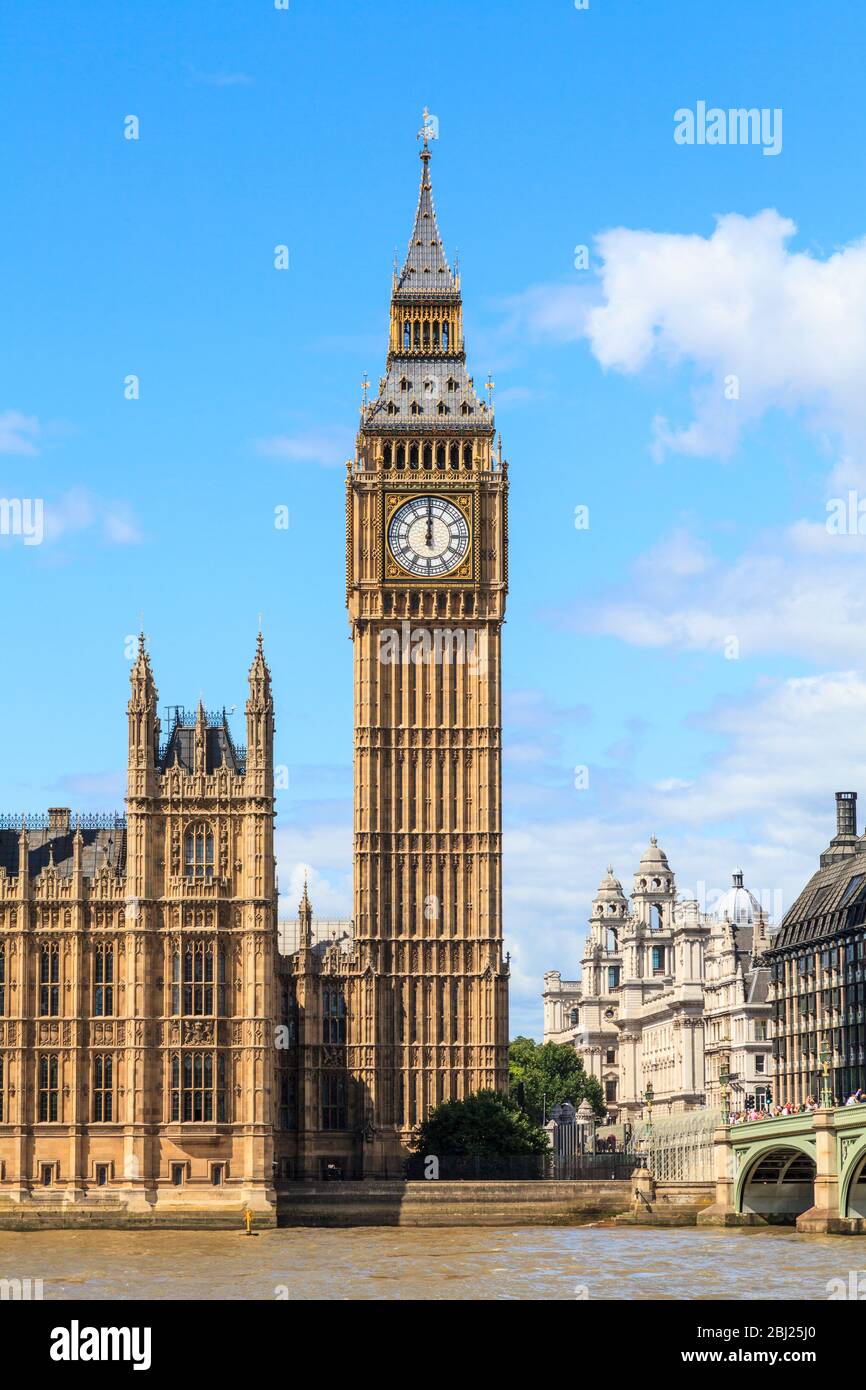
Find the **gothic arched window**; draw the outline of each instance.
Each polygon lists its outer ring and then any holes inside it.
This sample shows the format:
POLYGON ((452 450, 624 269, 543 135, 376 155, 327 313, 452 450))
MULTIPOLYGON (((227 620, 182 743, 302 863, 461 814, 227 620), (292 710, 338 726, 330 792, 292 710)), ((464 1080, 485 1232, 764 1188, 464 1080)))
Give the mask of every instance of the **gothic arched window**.
POLYGON ((438 350, 440 341, 440 329, 438 320, 434 320, 433 325, 433 348, 438 350))
POLYGON ((385 468, 390 468, 392 461, 392 445, 389 443, 385 443, 383 451, 383 463, 385 468))
POLYGON ((450 467, 453 469, 457 469, 459 465, 459 446, 455 443, 450 445, 449 457, 450 467))
POLYGON ((465 444, 463 451, 463 457, 464 467, 468 469, 472 467, 473 450, 471 444, 465 444))
POLYGON ((403 345, 404 349, 409 350, 411 347, 411 328, 409 320, 404 321, 403 336, 403 345))
POLYGON ((401 443, 397 445, 396 456, 396 463, 398 468, 403 468, 405 465, 405 445, 401 443))
POLYGON ((423 445, 423 467, 429 470, 432 466, 432 445, 428 442, 423 445))
POLYGON ((416 319, 414 322, 413 343, 416 350, 420 348, 421 339, 420 338, 420 321, 416 319))
POLYGON ((184 876, 188 878, 202 878, 209 879, 213 877, 214 850, 213 834, 209 825, 204 822, 187 828, 185 839, 184 876))
POLYGON ((441 339, 442 349, 447 352, 449 343, 449 326, 447 321, 442 323, 441 339))

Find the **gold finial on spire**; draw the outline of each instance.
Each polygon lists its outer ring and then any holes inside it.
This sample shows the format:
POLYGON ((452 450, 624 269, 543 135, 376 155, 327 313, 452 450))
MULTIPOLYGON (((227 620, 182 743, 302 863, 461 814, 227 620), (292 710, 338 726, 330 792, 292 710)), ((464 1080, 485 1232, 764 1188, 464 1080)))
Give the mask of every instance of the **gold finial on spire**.
POLYGON ((422 158, 429 157, 429 140, 439 138, 439 127, 438 118, 430 113, 426 105, 423 110, 423 127, 418 133, 417 138, 423 141, 422 158))

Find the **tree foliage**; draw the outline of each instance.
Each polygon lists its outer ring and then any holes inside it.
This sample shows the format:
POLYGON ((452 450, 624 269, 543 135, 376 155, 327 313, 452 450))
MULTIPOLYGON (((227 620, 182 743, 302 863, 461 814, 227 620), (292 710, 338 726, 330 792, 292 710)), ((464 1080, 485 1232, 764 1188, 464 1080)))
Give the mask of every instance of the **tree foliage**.
POLYGON ((549 1147, 545 1132, 527 1116, 513 1099, 501 1093, 483 1089, 463 1099, 442 1102, 431 1111, 421 1126, 416 1141, 416 1149, 419 1154, 450 1155, 508 1156, 545 1153, 549 1147))
POLYGON ((548 1120, 554 1106, 569 1100, 576 1108, 584 1098, 588 1099, 597 1118, 602 1119, 607 1111, 599 1079, 586 1074, 580 1057, 571 1044, 550 1042, 540 1045, 530 1038, 521 1036, 513 1040, 510 1046, 509 1069, 512 1095, 533 1123, 542 1125, 545 1107, 548 1120))

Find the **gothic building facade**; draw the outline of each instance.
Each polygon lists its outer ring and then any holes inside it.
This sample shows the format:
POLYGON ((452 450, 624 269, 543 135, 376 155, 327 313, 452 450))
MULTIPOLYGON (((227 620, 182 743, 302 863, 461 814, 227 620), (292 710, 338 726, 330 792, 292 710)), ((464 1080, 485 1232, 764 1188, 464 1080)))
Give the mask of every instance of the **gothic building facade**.
POLYGON ((630 902, 610 867, 593 900, 579 980, 564 980, 558 971, 547 972, 544 982, 544 1041, 570 1042, 581 1055, 587 1071, 601 1082, 611 1123, 632 1123, 646 1114, 648 1089, 657 1113, 674 1113, 722 1103, 723 1085, 732 1109, 764 1105, 770 1096, 771 1064, 769 972, 760 959, 768 941, 769 923, 758 899, 743 886, 743 873, 734 874, 732 887, 720 896, 710 912, 701 911, 698 902, 678 898, 675 876, 666 855, 653 838, 637 865, 630 902))
POLYGON ((273 849, 273 704, 260 640, 250 672, 245 749, 234 744, 224 715, 173 708, 164 742, 157 712, 157 692, 142 637, 132 671, 128 716, 127 816, 73 822, 64 808, 0 834, 0 1197, 115 1202, 133 1216, 158 1209, 242 1204, 262 1213, 274 1208, 272 1097, 276 892, 273 849))
POLYGON ((418 203, 405 264, 393 279, 386 369, 374 400, 364 400, 355 456, 346 467, 347 606, 354 656, 354 914, 351 923, 315 923, 305 886, 297 920, 279 924, 274 854, 273 697, 260 636, 250 672, 245 748, 235 744, 225 714, 171 707, 165 729, 143 636, 130 676, 127 815, 73 820, 65 808, 32 819, 0 821, 0 1200, 116 1206, 132 1219, 249 1210, 273 1220, 280 1185, 297 1178, 398 1174, 417 1126, 436 1102, 507 1083, 507 962, 502 947, 500 638, 507 586, 507 467, 495 436, 491 398, 481 400, 466 366, 459 276, 446 261, 431 195, 429 130, 424 126, 418 203))

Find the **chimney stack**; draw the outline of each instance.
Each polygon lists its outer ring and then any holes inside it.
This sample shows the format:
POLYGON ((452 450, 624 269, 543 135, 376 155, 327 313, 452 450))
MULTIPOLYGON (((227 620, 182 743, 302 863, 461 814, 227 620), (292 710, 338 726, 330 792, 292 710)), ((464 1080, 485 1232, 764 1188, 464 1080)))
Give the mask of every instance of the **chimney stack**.
POLYGON ((71 812, 69 808, 55 808, 48 809, 49 827, 49 832, 54 835, 64 835, 70 832, 71 812))
POLYGON ((857 836, 857 792, 836 792, 836 808, 837 836, 857 836))

